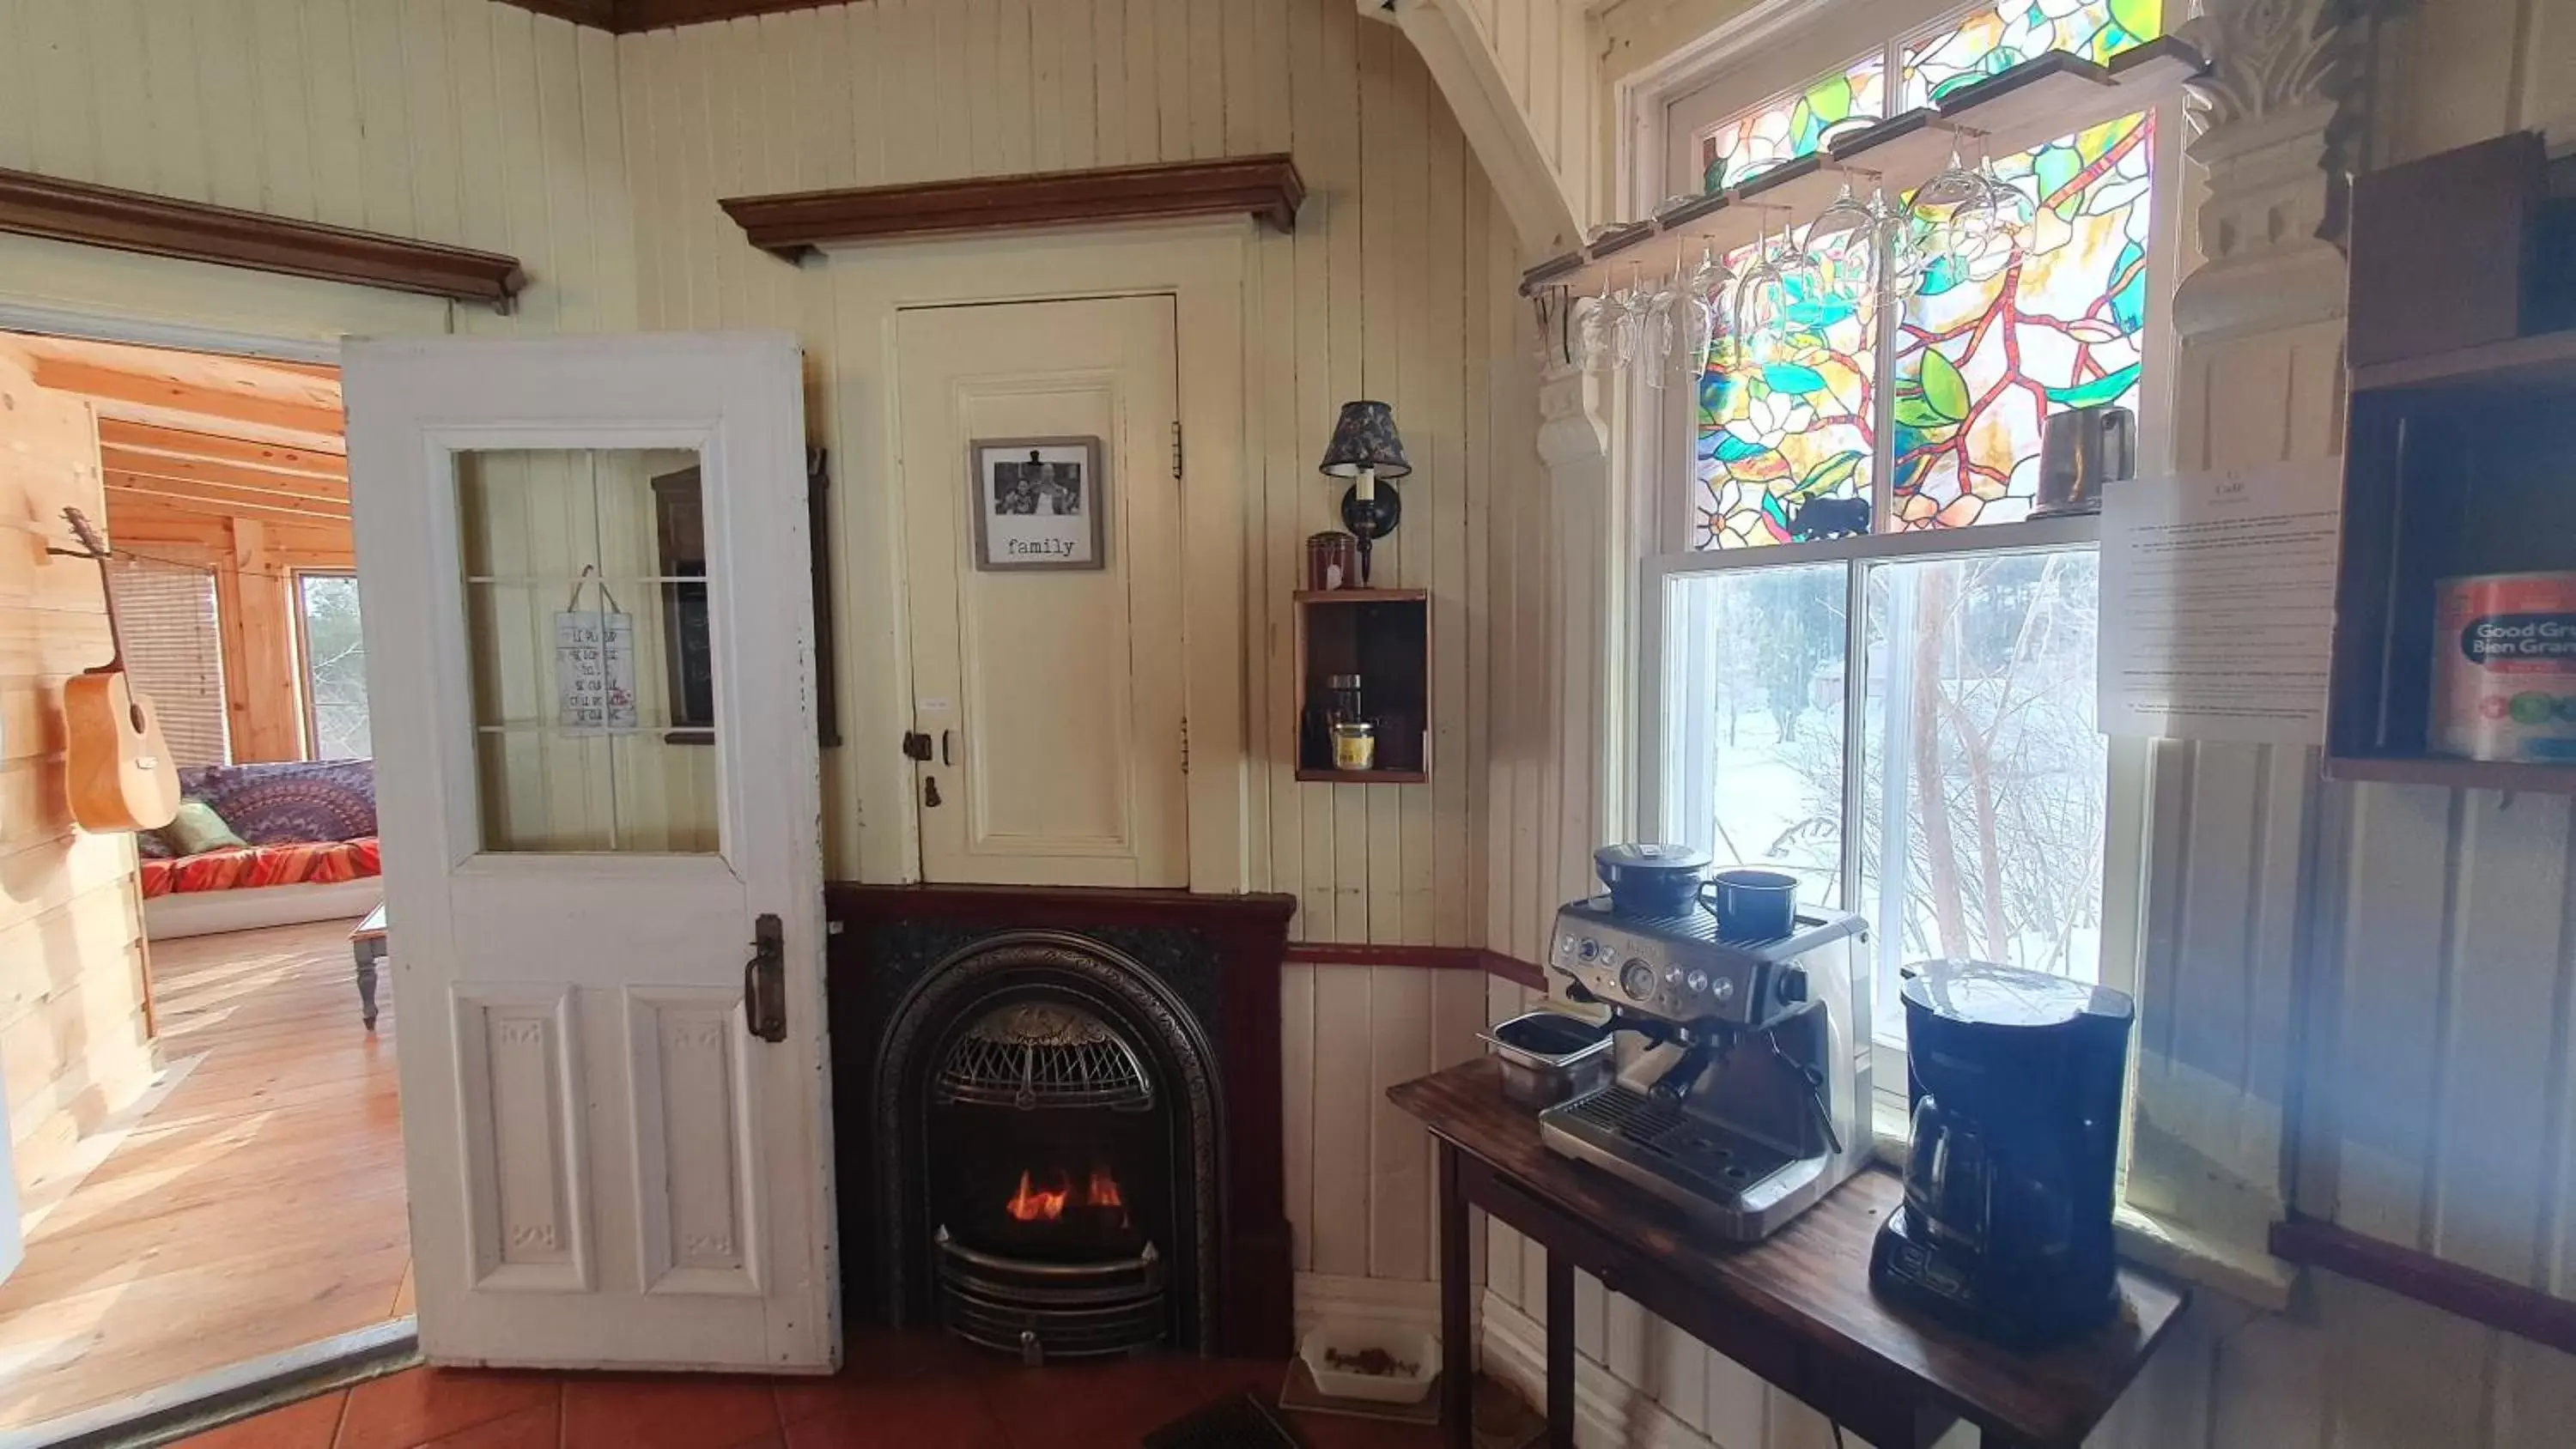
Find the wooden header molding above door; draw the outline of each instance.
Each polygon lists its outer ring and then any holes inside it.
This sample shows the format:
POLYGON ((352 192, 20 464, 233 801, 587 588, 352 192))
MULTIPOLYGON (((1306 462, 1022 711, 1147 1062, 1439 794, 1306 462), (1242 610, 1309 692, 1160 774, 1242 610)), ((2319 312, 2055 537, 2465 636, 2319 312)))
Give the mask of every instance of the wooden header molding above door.
POLYGON ((483 303, 507 312, 527 278, 514 257, 0 168, 0 231, 140 253, 483 303))
POLYGON ((752 244, 792 262, 825 245, 1028 228, 1248 214, 1286 232, 1306 191, 1291 156, 1282 154, 724 199, 718 203, 743 229, 752 244))

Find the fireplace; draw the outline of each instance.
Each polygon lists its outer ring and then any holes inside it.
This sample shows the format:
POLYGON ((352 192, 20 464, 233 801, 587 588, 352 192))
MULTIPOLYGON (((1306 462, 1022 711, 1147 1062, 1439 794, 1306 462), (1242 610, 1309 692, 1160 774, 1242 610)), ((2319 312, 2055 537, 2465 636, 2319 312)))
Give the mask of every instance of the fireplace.
POLYGON ((834 915, 841 927, 831 968, 839 1176, 850 1310, 898 1325, 937 1323, 966 1340, 1034 1362, 1159 1350, 1284 1353, 1289 1335, 1285 1228, 1279 1198, 1277 963, 1287 906, 1273 897, 1202 898, 1170 892, 834 887, 834 915), (1232 911, 1206 927, 1210 900, 1232 911))

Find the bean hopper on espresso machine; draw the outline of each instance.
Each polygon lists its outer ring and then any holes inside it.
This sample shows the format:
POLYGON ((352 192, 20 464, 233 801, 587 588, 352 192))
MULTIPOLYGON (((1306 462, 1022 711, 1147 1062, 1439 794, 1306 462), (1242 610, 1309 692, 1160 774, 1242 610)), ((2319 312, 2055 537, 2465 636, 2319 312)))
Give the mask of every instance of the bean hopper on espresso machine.
POLYGON ((1588 1162, 1680 1208, 1724 1238, 1749 1241, 1765 1237, 1865 1165, 1869 1156, 1870 1046, 1863 921, 1852 914, 1796 906, 1793 879, 1765 871, 1729 871, 1707 878, 1708 854, 1678 845, 1622 844, 1595 851, 1606 894, 1568 903, 1557 914, 1549 967, 1568 981, 1568 996, 1608 1006, 1614 1028, 1643 1036, 1652 1046, 1607 1084, 1542 1111, 1542 1138, 1553 1151, 1588 1162))

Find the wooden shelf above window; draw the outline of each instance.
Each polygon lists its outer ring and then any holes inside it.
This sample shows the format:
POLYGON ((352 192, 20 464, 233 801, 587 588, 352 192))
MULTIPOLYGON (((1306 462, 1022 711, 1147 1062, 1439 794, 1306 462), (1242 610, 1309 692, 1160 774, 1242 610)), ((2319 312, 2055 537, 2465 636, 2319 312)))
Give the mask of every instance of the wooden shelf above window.
POLYGON ((1864 192, 1876 185, 1898 194, 1940 170, 1960 134, 1983 136, 2001 154, 2062 134, 2098 114, 2104 119, 2152 104, 2208 65, 2195 49, 2166 36, 2131 48, 2104 64, 2065 52, 2047 52, 1954 93, 1933 106, 1906 112, 1843 136, 1824 151, 1781 164, 1733 187, 1686 200, 1595 238, 1588 247, 1541 262, 1521 278, 1524 295, 1555 286, 1590 292, 1610 262, 1639 264, 1649 274, 1671 271, 1703 244, 1729 250, 1781 229, 1783 213, 1803 221, 1823 210, 1848 186, 1864 192))
POLYGON ((1247 215, 1287 232, 1306 191, 1291 156, 1283 154, 733 198, 718 201, 755 247, 795 261, 824 246, 1036 228, 1247 215))
POLYGON ((0 232, 485 304, 507 312, 527 278, 514 257, 0 168, 0 232))

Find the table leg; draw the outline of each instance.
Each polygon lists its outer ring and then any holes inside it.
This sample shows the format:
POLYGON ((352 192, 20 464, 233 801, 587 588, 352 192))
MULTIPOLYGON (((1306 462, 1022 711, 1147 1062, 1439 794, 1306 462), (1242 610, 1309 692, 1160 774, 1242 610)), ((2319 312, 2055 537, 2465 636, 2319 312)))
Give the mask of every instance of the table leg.
POLYGON ((361 1003, 362 1023, 369 1032, 375 1029, 379 1013, 377 1002, 378 972, 377 955, 370 949, 371 943, 363 943, 354 949, 356 983, 361 1003))
POLYGON ((1438 1179, 1441 1279, 1440 1313, 1443 1366, 1441 1377, 1443 1440, 1448 1449, 1473 1449, 1474 1356, 1470 1321, 1471 1269, 1468 1207, 1460 1177, 1459 1150, 1444 1141, 1438 1144, 1438 1179))
POLYGON ((1575 1314, 1572 1263, 1561 1254, 1550 1251, 1546 1263, 1546 1412, 1549 1449, 1573 1449, 1575 1406, 1574 1368, 1575 1360, 1575 1314))

